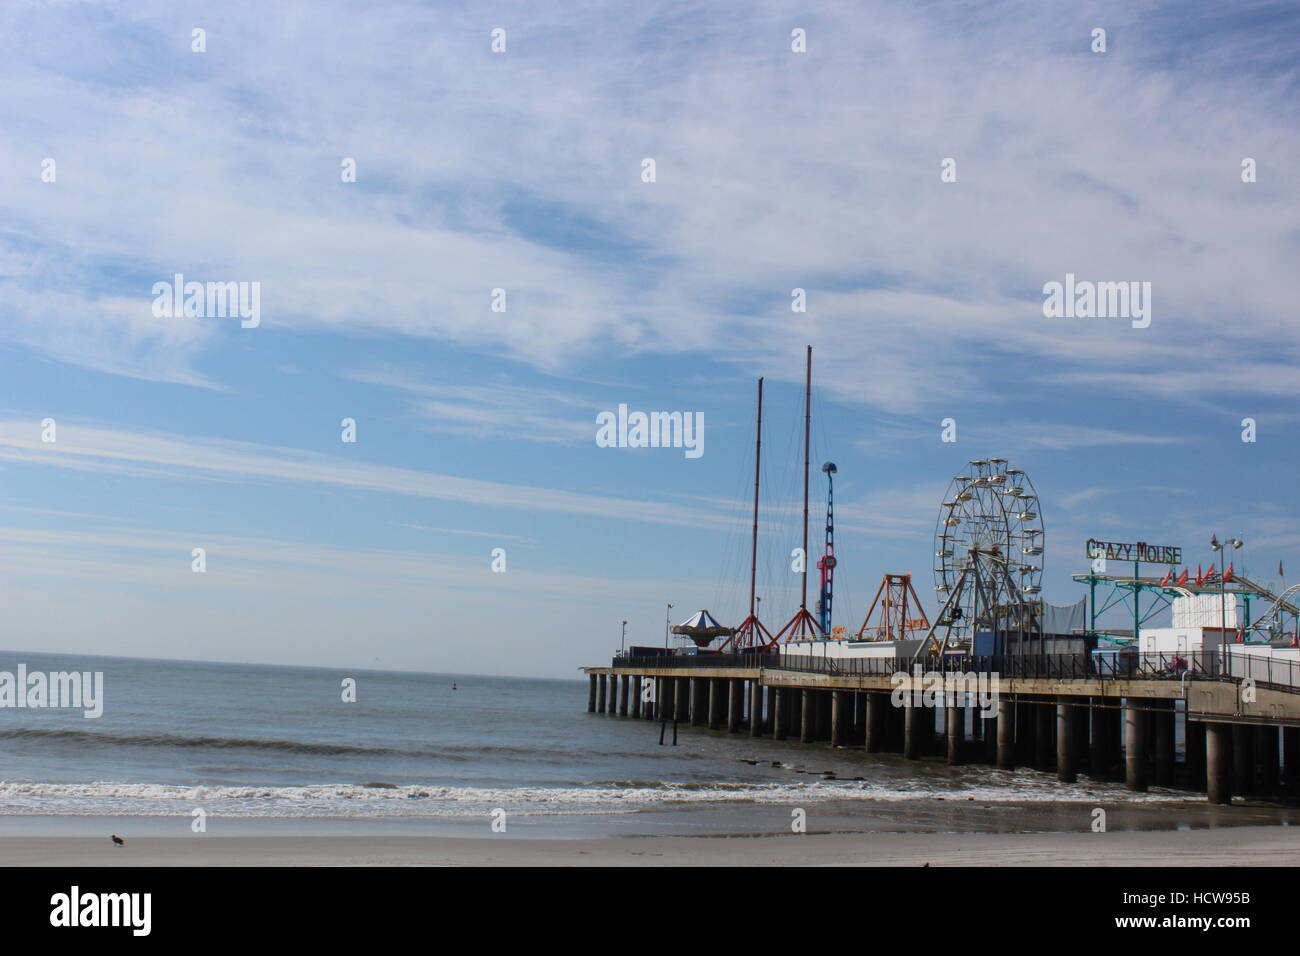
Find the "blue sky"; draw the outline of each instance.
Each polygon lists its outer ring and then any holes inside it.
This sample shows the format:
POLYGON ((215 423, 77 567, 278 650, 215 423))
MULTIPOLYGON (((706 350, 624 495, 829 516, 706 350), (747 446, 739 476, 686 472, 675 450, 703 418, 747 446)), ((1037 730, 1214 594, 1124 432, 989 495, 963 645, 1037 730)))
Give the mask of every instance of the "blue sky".
MULTIPOLYGON (((1039 4, 560 4, 316 4, 15 4, 0 7, 0 584, 8 648, 564 677, 609 655, 627 618, 631 640, 661 641, 666 602, 677 619, 704 605, 728 621, 744 615, 754 379, 767 376, 766 484, 760 588, 769 625, 788 619, 798 601, 785 556, 797 543, 802 347, 815 346, 814 457, 838 462, 838 622, 856 627, 882 572, 912 570, 931 613, 931 535, 947 482, 970 458, 1003 455, 1030 474, 1042 498, 1047 534, 1045 597, 1073 602, 1087 537, 1175 544, 1208 563, 1210 533, 1246 539, 1238 558, 1263 579, 1300 565, 1295 503, 1300 144, 1296 90, 1300 19, 1293 4, 1039 4), (155 318, 150 286, 179 272, 194 280, 261 282, 262 324, 251 330, 228 318, 155 318), (1153 320, 1044 318, 1042 285, 1065 277, 1152 282, 1153 320), (617 407, 704 413, 707 450, 597 448, 595 416, 617 407), (191 548, 207 549, 208 572, 191 573, 191 548), (956 418, 958 442, 940 442, 940 420, 956 418), (342 418, 357 420, 358 442, 340 442, 342 418), (1107 53, 1089 51, 1093 28, 1107 29, 1107 53), (357 159, 357 183, 339 181, 344 157, 357 159), (507 289, 507 313, 490 310, 491 289, 507 289), (957 159, 957 182, 939 181, 943 158, 957 159), (1241 182, 1242 158, 1257 160, 1258 182, 1241 182), (807 313, 790 311, 794 287, 807 289, 807 313), (56 443, 40 441, 43 418, 59 423, 56 443), (807 53, 790 51, 792 29, 807 31, 807 53), (495 547, 507 549, 506 573, 489 570, 495 547), (490 52, 495 27, 507 30, 507 52, 490 52), (1257 442, 1240 441, 1244 417, 1257 421, 1257 442), (193 28, 206 29, 207 52, 191 52, 193 28), (642 158, 656 159, 656 182, 641 181, 642 158), (41 182, 43 159, 57 161, 57 181, 41 182)), ((824 489, 817 480, 811 538, 816 552, 824 489)))

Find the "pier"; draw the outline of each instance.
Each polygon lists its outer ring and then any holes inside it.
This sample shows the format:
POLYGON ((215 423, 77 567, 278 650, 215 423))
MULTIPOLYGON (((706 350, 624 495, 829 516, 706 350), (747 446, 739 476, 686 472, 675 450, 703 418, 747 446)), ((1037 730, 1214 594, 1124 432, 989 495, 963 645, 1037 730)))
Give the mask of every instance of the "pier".
POLYGON ((1227 648, 1198 654, 1133 656, 1121 668, 1100 666, 1088 655, 1023 655, 982 658, 958 655, 900 658, 824 658, 789 653, 689 654, 614 658, 610 666, 589 666, 588 712, 627 715, 632 719, 669 720, 709 730, 902 755, 911 759, 945 759, 949 764, 980 763, 1011 771, 1021 766, 1054 773, 1067 784, 1085 774, 1095 779, 1122 780, 1130 791, 1146 791, 1152 784, 1204 792, 1211 803, 1228 805, 1234 799, 1300 794, 1300 666, 1291 661, 1252 662, 1227 648), (993 693, 979 698, 962 689, 981 674, 993 693), (959 690, 938 695, 941 705, 930 704, 945 684, 959 690), (1175 750, 1179 735, 1185 741, 1182 761, 1175 750))

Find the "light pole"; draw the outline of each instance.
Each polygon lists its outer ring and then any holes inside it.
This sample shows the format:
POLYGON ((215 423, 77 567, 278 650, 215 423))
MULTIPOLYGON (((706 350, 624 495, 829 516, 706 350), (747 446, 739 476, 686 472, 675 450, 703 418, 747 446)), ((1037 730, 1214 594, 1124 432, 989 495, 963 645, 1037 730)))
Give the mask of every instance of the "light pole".
POLYGON ((1221 640, 1226 639, 1226 583, 1224 579, 1223 553, 1229 546, 1236 550, 1243 546, 1244 542, 1236 538, 1231 538, 1221 544, 1217 539, 1217 534, 1213 534, 1210 543, 1212 550, 1219 554, 1221 612, 1221 640))
POLYGON ((673 605, 670 603, 666 605, 665 626, 665 649, 668 649, 669 645, 670 625, 670 613, 673 605))
POLYGON ((621 657, 625 650, 626 628, 628 623, 625 619, 622 622, 622 633, 620 647, 620 653, 621 657))

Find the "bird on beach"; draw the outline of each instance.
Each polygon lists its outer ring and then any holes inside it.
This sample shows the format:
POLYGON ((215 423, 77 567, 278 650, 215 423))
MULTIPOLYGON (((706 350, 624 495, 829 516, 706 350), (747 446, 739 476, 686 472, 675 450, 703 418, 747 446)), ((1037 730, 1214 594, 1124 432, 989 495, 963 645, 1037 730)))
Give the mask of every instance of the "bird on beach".
POLYGON ((114 834, 110 836, 112 841, 115 846, 123 846, 125 841, 120 837, 114 834))

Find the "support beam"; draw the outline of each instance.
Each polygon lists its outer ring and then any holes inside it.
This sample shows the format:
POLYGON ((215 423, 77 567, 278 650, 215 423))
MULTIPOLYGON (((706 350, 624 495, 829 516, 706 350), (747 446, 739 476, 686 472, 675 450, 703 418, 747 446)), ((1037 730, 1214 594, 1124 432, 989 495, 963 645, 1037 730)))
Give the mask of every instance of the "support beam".
POLYGON ((625 674, 620 676, 620 689, 619 716, 628 716, 629 710, 629 691, 631 678, 625 674))
POLYGON ((1173 701, 1152 701, 1151 704, 1156 705, 1156 709, 1153 715, 1155 726, 1155 783, 1159 786, 1170 786, 1174 781, 1174 775, 1176 755, 1175 744, 1175 714, 1173 701))
POLYGON ((722 724, 724 705, 724 698, 727 691, 727 681, 720 678, 709 678, 709 711, 708 726, 710 730, 719 730, 722 724))
POLYGON ((727 728, 728 732, 733 733, 739 732, 742 723, 743 703, 743 680, 737 679, 728 679, 728 698, 729 704, 728 709, 727 728))
POLYGON ((630 679, 631 685, 631 716, 635 719, 640 719, 642 715, 642 681, 645 679, 640 675, 632 675, 630 679))
POLYGON ((1209 723, 1205 725, 1207 788, 1208 801, 1213 804, 1229 805, 1231 801, 1232 734, 1230 726, 1222 723, 1209 723))
POLYGON ((933 720, 933 713, 921 706, 915 706, 909 701, 904 707, 904 756, 908 759, 918 760, 922 754, 924 727, 924 722, 926 718, 933 720))
POLYGON ((707 723, 707 678, 690 678, 690 725, 695 726, 701 726, 707 723))
POLYGON ((951 696, 945 697, 945 726, 947 761, 949 765, 959 765, 961 761, 964 739, 964 723, 965 711, 951 696))
POLYGON ((864 744, 866 751, 870 753, 878 753, 883 750, 887 732, 887 721, 889 717, 890 698, 887 694, 879 692, 867 692, 866 730, 864 744))
POLYGON ((1049 770, 1054 769, 1055 757, 1054 736, 1056 709, 1054 704, 1040 701, 1035 706, 1036 731, 1035 736, 1035 762, 1038 769, 1049 770))
POLYGON ((844 725, 848 716, 848 711, 846 699, 848 693, 837 690, 832 692, 830 724, 830 742, 832 746, 837 747, 843 746, 845 738, 845 729, 844 725))
POLYGON ((763 729, 763 700, 764 688, 760 680, 752 680, 751 684, 750 703, 750 737, 762 737, 763 729))
POLYGON ((1261 790, 1267 792, 1275 790, 1280 783, 1280 765, 1279 728, 1275 726, 1261 726, 1256 726, 1256 756, 1259 773, 1258 783, 1261 790))
POLYGON ((779 687, 773 687, 770 696, 772 714, 773 736, 774 740, 787 740, 787 727, 789 716, 789 697, 791 692, 789 688, 779 687))
POLYGON ((1107 778, 1114 759, 1110 753, 1109 714, 1106 704, 1111 703, 1106 697, 1092 697, 1088 713, 1090 726, 1089 762, 1091 775, 1098 778, 1107 778))
POLYGON ((1077 708, 1068 696, 1062 695, 1057 698, 1056 711, 1056 758, 1057 776, 1060 781, 1070 783, 1077 781, 1077 747, 1078 743, 1077 724, 1077 708))
POLYGON ((1286 788, 1294 792, 1300 792, 1300 728, 1294 727, 1286 727, 1283 731, 1284 768, 1286 788))
POLYGON ((589 687, 587 713, 595 712, 597 699, 597 675, 591 674, 589 677, 589 687))
POLYGON ((816 691, 804 688, 801 692, 801 725, 800 742, 809 743, 813 741, 815 733, 816 705, 815 695, 816 691))
POLYGON ((1232 746, 1233 758, 1233 795, 1250 796, 1256 792, 1254 759, 1255 754, 1253 726, 1235 723, 1232 728, 1233 742, 1232 746))
POLYGON ((1146 702, 1140 699, 1131 698, 1125 700, 1125 760, 1126 776, 1125 781, 1127 789, 1140 792, 1148 790, 1148 741, 1149 713, 1141 708, 1146 702))
POLYGON ((607 675, 601 674, 599 678, 596 712, 603 714, 606 710, 607 690, 607 675))
POLYGON ((1004 770, 1013 770, 1016 765, 1016 716, 1019 709, 1015 703, 1004 698, 998 701, 997 708, 998 717, 996 730, 997 748, 997 768, 1004 770))
POLYGON ((1206 784, 1206 726, 1204 722, 1187 720, 1184 713, 1185 767, 1189 785, 1196 789, 1203 789, 1206 784))

